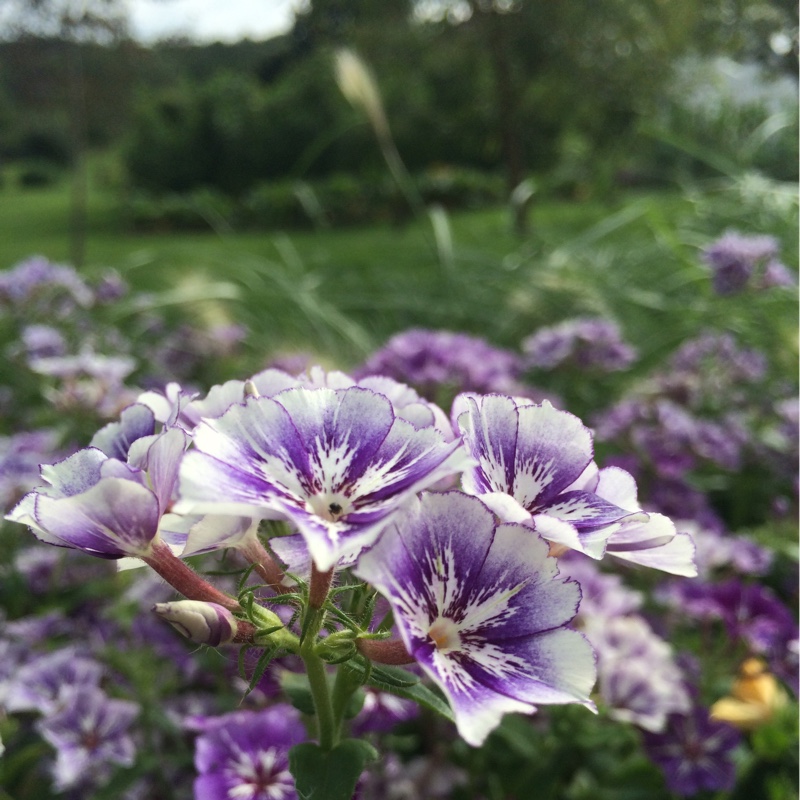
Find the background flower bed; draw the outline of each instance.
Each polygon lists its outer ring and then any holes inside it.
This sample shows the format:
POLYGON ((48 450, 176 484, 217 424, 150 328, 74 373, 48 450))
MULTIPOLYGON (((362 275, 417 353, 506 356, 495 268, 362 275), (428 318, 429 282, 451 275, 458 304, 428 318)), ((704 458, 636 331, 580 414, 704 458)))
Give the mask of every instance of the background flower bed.
MULTIPOLYGON (((762 653, 783 681, 793 682, 792 652, 775 650, 792 642, 797 569, 796 512, 795 297, 793 287, 744 285, 738 293, 718 295, 702 252, 726 231, 775 236, 782 262, 794 264, 794 199, 785 186, 745 177, 667 196, 633 196, 613 209, 542 204, 533 212, 536 236, 520 245, 505 230, 502 210, 452 218, 452 259, 442 262, 424 220, 401 232, 391 228, 272 238, 259 256, 241 253, 253 243, 245 237, 187 237, 153 260, 111 257, 125 282, 98 263, 82 277, 55 269, 40 291, 22 296, 24 270, 5 283, 4 474, 8 505, 35 477, 35 463, 86 444, 94 428, 117 413, 134 391, 177 377, 199 388, 276 363, 293 372, 318 361, 354 369, 383 342, 387 347, 368 363, 418 387, 443 406, 457 389, 535 392, 598 424, 598 451, 638 471, 642 503, 667 503, 658 491, 679 484, 699 504, 686 505, 705 564, 696 582, 625 570, 622 580, 645 599, 641 610, 656 634, 669 641, 683 677, 706 706, 730 693, 739 666, 748 653, 762 653), (43 369, 36 347, 74 349, 89 342, 99 356, 131 359, 130 371, 103 392, 66 393, 64 370, 43 369), (725 424, 731 414, 743 432, 737 462, 698 446, 703 425, 725 424), (671 397, 673 417, 639 415, 640 425, 603 432, 600 414, 634 401, 642 410, 671 397), (389 341, 390 335, 431 323, 467 336, 438 340, 436 333, 389 341), (656 433, 680 451, 663 462, 656 433), (693 424, 688 438, 675 435, 675 415, 693 424), (763 615, 788 622, 764 637, 763 615), (730 629, 727 614, 738 603, 741 628, 730 629), (43 335, 42 325, 61 330, 63 341, 43 335), (25 442, 13 435, 35 430, 25 442)), ((88 797, 190 797, 193 773, 192 715, 215 716, 237 708, 243 693, 232 654, 195 653, 148 611, 152 603, 165 598, 163 585, 85 561, 76 553, 48 552, 15 526, 3 530, 6 687, 19 666, 86 640, 90 657, 102 666, 102 697, 137 704, 138 716, 121 734, 135 742, 135 756, 113 759, 125 769, 100 771, 88 797)), ((400 779, 410 791, 456 797, 511 796, 534 784, 551 797, 611 797, 624 786, 633 796, 666 797, 657 742, 630 723, 613 722, 614 695, 605 695, 606 709, 598 718, 565 708, 507 720, 477 753, 453 737, 450 724, 427 715, 392 726, 393 716, 374 718, 387 759, 365 779, 364 797, 379 796, 400 779)), ((714 756, 735 767, 738 782, 731 796, 791 797, 794 789, 794 701, 743 740, 733 739, 714 756)), ((19 707, 3 719, 3 785, 12 797, 46 797, 52 789, 51 754, 67 746, 44 730, 34 710, 19 707)), ((116 239, 92 237, 89 252, 121 252, 133 243, 157 247, 163 240, 116 239)), ((246 703, 253 709, 273 703, 275 685, 265 678, 246 703)), ((105 362, 88 360, 96 369, 82 380, 102 380, 105 362)), ((74 793, 64 766, 54 785, 74 793)), ((225 573, 237 566, 224 560, 202 568, 225 573)), ((616 596, 606 588, 596 595, 601 606, 616 596)))

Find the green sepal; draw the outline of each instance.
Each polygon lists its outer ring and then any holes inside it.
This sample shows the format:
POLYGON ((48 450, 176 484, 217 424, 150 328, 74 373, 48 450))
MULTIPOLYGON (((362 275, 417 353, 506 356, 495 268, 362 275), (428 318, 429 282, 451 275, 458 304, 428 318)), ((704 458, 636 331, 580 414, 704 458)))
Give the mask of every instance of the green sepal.
POLYGON ((296 790, 300 800, 351 800, 357 782, 367 763, 377 759, 378 754, 374 747, 362 740, 346 739, 331 750, 325 751, 316 744, 308 742, 297 745, 289 751, 289 768, 295 779, 296 790))

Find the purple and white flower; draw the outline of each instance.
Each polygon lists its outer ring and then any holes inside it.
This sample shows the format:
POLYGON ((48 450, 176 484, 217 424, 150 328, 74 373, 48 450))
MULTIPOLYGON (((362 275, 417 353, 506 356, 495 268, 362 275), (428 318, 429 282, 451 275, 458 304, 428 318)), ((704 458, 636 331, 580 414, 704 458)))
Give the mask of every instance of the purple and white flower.
POLYGON ((305 730, 295 710, 287 705, 276 705, 259 712, 239 711, 208 721, 196 742, 195 765, 199 773, 194 785, 194 800, 220 800, 224 798, 240 798, 244 800, 296 800, 294 780, 289 770, 288 753, 290 748, 306 739, 305 730))
POLYGON ((442 689, 453 707, 458 732, 469 743, 478 747, 507 712, 534 713, 538 704, 580 703, 593 708, 589 695, 595 680, 594 655, 584 636, 566 627, 576 614, 581 595, 577 583, 560 579, 556 559, 548 557, 548 545, 524 526, 509 524, 496 525, 493 514, 479 499, 455 492, 425 494, 410 506, 401 522, 393 523, 359 562, 355 573, 371 583, 390 601, 405 648, 442 689))
POLYGON ((696 707, 687 714, 677 714, 670 717, 666 730, 662 733, 647 733, 644 737, 645 750, 654 763, 661 767, 670 790, 680 796, 691 797, 704 790, 715 791, 732 789, 735 782, 736 770, 732 755, 741 738, 737 730, 728 724, 710 719, 706 708, 696 707))
POLYGON ((194 433, 195 450, 187 453, 180 470, 180 499, 175 508, 176 512, 234 515, 258 518, 286 518, 294 523, 307 542, 314 563, 321 572, 332 568, 344 554, 373 543, 394 513, 417 492, 464 468, 469 462, 458 440, 447 442, 433 426, 419 429, 397 416, 389 399, 368 389, 353 387, 339 390, 298 388, 232 405, 220 418, 203 420, 194 433))
POLYGON ((56 788, 62 790, 107 779, 113 765, 130 766, 135 759, 135 744, 128 731, 139 712, 139 706, 132 702, 110 698, 100 689, 90 686, 64 687, 59 697, 60 709, 40 721, 38 728, 44 739, 57 749, 57 757, 54 769, 56 788))
POLYGON ((546 400, 540 405, 503 395, 480 396, 467 394, 455 398, 453 416, 469 451, 478 465, 464 473, 463 488, 468 494, 477 495, 503 520, 529 525, 548 541, 600 558, 603 554, 607 540, 622 521, 645 520, 647 516, 638 510, 626 510, 594 493, 575 486, 591 463, 593 454, 591 433, 576 416, 556 409, 546 400))
POLYGON ((27 525, 39 539, 50 544, 78 549, 101 558, 148 557, 162 538, 169 544, 173 544, 169 533, 171 515, 167 514, 177 476, 179 462, 186 445, 186 435, 177 428, 158 435, 139 438, 131 446, 128 463, 109 457, 98 448, 84 449, 56 464, 42 466, 41 475, 48 485, 36 489, 25 496, 6 518, 27 525), (164 537, 158 536, 163 523, 164 537))

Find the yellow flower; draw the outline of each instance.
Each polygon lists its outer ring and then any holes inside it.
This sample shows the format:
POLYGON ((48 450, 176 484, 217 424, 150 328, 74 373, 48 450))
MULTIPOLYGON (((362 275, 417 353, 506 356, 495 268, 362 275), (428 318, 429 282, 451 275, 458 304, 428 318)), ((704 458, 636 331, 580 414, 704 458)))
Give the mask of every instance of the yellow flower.
POLYGON ((768 670, 764 661, 757 658, 749 658, 740 667, 739 676, 733 685, 730 696, 722 698, 713 704, 710 711, 713 719, 727 722, 742 730, 752 730, 770 721, 776 712, 787 704, 788 698, 785 692, 776 679, 768 670))

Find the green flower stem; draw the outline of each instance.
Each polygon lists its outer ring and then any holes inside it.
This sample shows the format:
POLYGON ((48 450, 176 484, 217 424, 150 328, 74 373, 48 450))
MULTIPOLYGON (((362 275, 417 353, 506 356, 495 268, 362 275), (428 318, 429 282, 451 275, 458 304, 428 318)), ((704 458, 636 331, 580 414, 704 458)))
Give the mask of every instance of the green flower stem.
POLYGON ((307 612, 308 616, 305 626, 304 636, 299 653, 304 662, 315 708, 318 725, 319 746, 324 750, 332 750, 338 742, 338 730, 334 717, 325 662, 316 654, 315 649, 318 635, 324 615, 321 610, 308 608, 307 612))
POLYGON ((336 677, 332 694, 332 705, 333 713, 337 734, 341 734, 345 711, 352 696, 361 686, 361 677, 345 663, 339 667, 336 677))

